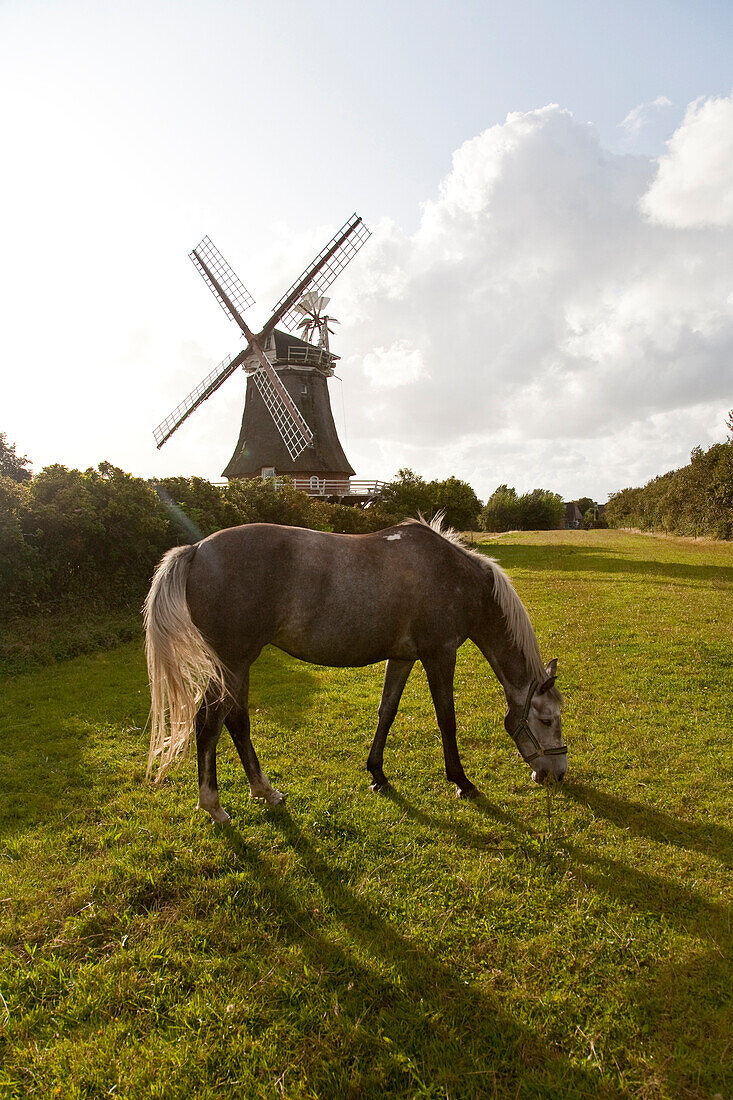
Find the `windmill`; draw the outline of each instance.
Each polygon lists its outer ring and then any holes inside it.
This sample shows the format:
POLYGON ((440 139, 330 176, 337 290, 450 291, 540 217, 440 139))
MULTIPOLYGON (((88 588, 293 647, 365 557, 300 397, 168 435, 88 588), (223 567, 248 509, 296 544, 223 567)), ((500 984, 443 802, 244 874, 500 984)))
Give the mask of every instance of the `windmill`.
POLYGON ((242 315, 255 301, 207 236, 189 253, 192 261, 227 316, 236 322, 248 343, 242 351, 225 359, 153 430, 157 449, 242 365, 248 376, 242 427, 235 451, 223 474, 226 478, 290 475, 301 489, 321 492, 327 482, 348 491, 349 477, 354 473, 342 449, 333 420, 327 384, 337 358, 328 347, 329 323, 336 320, 323 315, 329 299, 322 295, 371 235, 361 218, 354 213, 278 302, 260 333, 253 333, 242 315), (281 323, 289 329, 300 327, 305 340, 275 327, 281 323), (318 343, 309 342, 317 333, 318 343))

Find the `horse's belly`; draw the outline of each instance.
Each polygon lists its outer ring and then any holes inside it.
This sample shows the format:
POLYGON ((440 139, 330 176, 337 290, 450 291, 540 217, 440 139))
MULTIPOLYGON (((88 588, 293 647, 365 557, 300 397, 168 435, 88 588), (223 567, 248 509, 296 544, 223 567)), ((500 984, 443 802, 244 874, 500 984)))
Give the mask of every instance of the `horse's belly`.
POLYGON ((299 659, 310 663, 335 667, 355 667, 367 665, 390 659, 417 660, 417 652, 413 639, 408 635, 392 638, 385 632, 373 631, 366 634, 350 633, 348 629, 331 633, 320 631, 302 631, 290 628, 278 631, 272 640, 272 644, 299 659))

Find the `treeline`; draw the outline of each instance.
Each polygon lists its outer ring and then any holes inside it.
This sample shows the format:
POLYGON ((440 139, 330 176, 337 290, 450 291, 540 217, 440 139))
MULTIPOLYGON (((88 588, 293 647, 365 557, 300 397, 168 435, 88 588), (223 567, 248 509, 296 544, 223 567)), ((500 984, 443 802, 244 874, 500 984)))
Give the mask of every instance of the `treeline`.
MULTIPOLYGON (((707 451, 699 447, 692 450, 690 463, 684 467, 656 477, 640 488, 628 488, 611 495, 604 512, 609 526, 637 528, 641 530, 693 536, 707 536, 723 539, 733 539, 733 440, 711 446, 707 451)), ((733 413, 728 423, 733 432, 733 413)))
POLYGON ((195 541, 223 527, 253 522, 270 522, 344 533, 362 533, 378 530, 420 513, 429 518, 442 509, 448 524, 460 530, 558 527, 565 507, 559 496, 543 489, 518 497, 514 490, 501 485, 484 507, 471 486, 458 478, 427 481, 410 469, 402 469, 368 508, 332 504, 297 491, 287 479, 239 481, 217 486, 202 478, 168 478, 154 482, 133 476, 108 463, 82 471, 52 464, 33 476, 27 456, 20 457, 0 432, 0 619, 58 603, 124 608, 144 596, 157 560, 173 545, 195 541))
POLYGON ((103 462, 98 468, 80 471, 53 464, 26 481, 0 475, 0 616, 24 611, 56 601, 98 602, 107 606, 122 606, 144 595, 157 560, 173 545, 195 541, 222 527, 251 522, 273 522, 330 530, 359 531, 390 524, 392 518, 376 510, 361 511, 315 500, 283 483, 277 489, 272 481, 235 482, 220 487, 198 478, 169 478, 153 484, 103 462))
POLYGON ((383 497, 366 509, 330 503, 297 491, 287 479, 239 481, 217 486, 202 478, 168 478, 155 482, 137 478, 108 463, 82 471, 51 464, 32 477, 27 457, 20 458, 0 433, 0 618, 56 603, 98 603, 106 607, 123 607, 145 595, 154 566, 168 547, 197 540, 221 528, 252 522, 270 522, 344 533, 363 533, 384 528, 420 511, 430 516, 443 507, 449 523, 461 527, 475 526, 481 505, 471 487, 455 478, 428 483, 406 470, 385 489, 383 497))

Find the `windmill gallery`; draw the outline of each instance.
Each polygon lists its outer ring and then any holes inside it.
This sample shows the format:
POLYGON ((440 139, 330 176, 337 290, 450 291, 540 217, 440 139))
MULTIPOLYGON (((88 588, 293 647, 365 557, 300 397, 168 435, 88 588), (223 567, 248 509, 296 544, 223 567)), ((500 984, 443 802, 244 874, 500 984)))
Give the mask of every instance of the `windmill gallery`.
POLYGON ((208 237, 204 237, 189 256, 226 315, 237 324, 247 341, 245 349, 221 362, 153 431, 158 449, 241 366, 247 375, 246 396, 239 439, 223 474, 227 479, 289 476, 297 488, 311 495, 361 504, 374 497, 378 483, 352 480, 354 474, 337 435, 327 386, 338 357, 330 350, 328 337, 335 319, 324 313, 330 300, 323 294, 371 235, 361 218, 354 213, 281 298, 260 333, 254 333, 244 319, 243 314, 255 301, 208 237))

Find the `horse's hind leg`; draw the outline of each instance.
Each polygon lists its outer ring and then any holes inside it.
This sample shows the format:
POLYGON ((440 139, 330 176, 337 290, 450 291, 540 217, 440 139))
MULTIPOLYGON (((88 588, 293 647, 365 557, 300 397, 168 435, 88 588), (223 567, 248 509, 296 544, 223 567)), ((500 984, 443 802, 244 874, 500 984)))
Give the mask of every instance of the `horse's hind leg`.
POLYGON ((248 704, 249 672, 243 678, 238 701, 226 716, 226 723, 249 780, 251 797, 262 798, 269 806, 276 806, 284 800, 284 795, 272 787, 267 776, 262 770, 250 738, 250 722, 248 704))
POLYGON ((198 808, 205 810, 210 814, 212 821, 224 823, 230 820, 229 815, 222 809, 219 799, 216 762, 216 748, 223 727, 225 705, 221 702, 204 702, 197 713, 195 725, 197 748, 199 788, 198 808))
POLYGON ((386 664, 384 684, 379 709, 378 727, 371 747, 366 766, 373 779, 371 789, 376 792, 390 788, 383 771, 383 754, 387 736, 396 714, 404 687, 414 664, 414 661, 389 659, 386 664))
POLYGON ((443 744, 446 775, 448 780, 456 784, 459 796, 463 798, 471 797, 477 793, 476 786, 466 777, 459 755, 456 738, 456 723, 453 690, 456 657, 454 651, 446 651, 421 660, 426 672, 440 730, 443 744))

